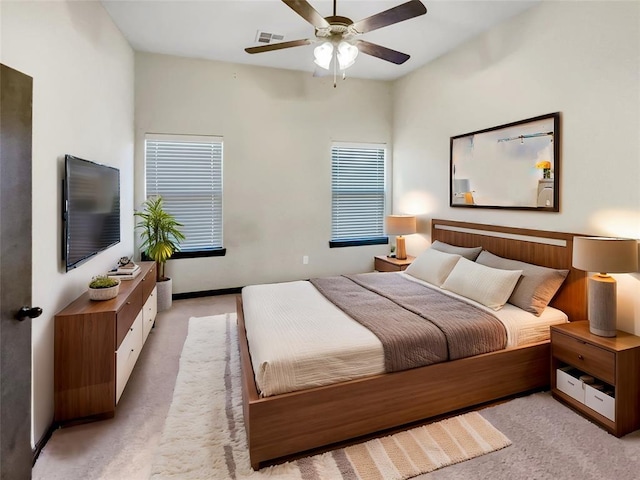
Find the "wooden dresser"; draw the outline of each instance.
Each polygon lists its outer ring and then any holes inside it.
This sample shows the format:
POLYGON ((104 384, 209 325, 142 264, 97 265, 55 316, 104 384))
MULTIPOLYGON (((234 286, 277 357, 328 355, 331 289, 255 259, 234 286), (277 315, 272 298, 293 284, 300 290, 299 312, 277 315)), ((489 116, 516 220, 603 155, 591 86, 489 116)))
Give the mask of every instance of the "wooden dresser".
POLYGON ((91 301, 86 292, 55 316, 54 347, 54 423, 58 425, 114 417, 116 406, 154 321, 157 310, 155 262, 140 262, 141 272, 135 279, 121 281, 119 293, 116 298, 104 301, 91 301))

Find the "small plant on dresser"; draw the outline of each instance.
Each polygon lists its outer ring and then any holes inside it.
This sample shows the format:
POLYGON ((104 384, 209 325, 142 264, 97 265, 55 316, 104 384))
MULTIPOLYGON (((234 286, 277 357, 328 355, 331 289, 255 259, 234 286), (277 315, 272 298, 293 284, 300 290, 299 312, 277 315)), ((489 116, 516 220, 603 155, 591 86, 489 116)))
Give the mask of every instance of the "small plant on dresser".
POLYGON ((106 300, 114 298, 118 295, 119 290, 120 280, 109 277, 105 275, 100 275, 93 278, 89 285, 89 296, 91 300, 106 300))

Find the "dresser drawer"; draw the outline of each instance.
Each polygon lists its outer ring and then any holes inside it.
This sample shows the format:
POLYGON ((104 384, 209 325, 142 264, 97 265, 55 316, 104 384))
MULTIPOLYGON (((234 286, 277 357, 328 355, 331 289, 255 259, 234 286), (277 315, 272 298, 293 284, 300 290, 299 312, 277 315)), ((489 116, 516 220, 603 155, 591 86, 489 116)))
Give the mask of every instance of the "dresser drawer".
POLYGON ((143 277, 141 281, 142 289, 142 296, 144 302, 147 299, 155 287, 156 285, 156 265, 154 264, 150 269, 143 277))
POLYGON ((143 305, 142 298, 142 286, 141 282, 129 296, 125 304, 118 311, 116 315, 116 350, 118 349, 124 338, 127 334, 136 317, 141 310, 143 305))
POLYGON ((143 343, 144 343, 152 328, 157 314, 157 290, 155 286, 151 293, 147 299, 144 305, 142 313, 143 315, 143 343))
POLYGON ((143 342, 142 337, 143 333, 142 316, 141 310, 128 331, 119 348, 116 352, 116 403, 118 402, 137 360, 142 348, 143 342))
POLYGON ((576 339, 573 337, 552 330, 552 355, 556 358, 575 367, 611 385, 615 385, 615 354, 609 351, 576 339))

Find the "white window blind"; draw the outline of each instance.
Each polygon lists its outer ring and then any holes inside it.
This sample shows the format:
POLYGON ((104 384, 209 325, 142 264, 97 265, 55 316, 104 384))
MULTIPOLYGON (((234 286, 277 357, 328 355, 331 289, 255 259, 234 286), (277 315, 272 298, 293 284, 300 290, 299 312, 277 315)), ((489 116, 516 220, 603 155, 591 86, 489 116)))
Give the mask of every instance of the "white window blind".
POLYGON ((181 244, 181 252, 192 252, 222 248, 222 174, 223 142, 221 137, 207 136, 171 135, 145 135, 146 196, 162 196, 165 210, 174 215, 177 221, 183 224, 182 231, 186 238, 181 244))
POLYGON ((386 163, 386 149, 384 145, 353 145, 345 146, 334 144, 331 151, 332 161, 332 241, 364 240, 384 237, 384 219, 385 215, 386 179, 385 171, 386 163))

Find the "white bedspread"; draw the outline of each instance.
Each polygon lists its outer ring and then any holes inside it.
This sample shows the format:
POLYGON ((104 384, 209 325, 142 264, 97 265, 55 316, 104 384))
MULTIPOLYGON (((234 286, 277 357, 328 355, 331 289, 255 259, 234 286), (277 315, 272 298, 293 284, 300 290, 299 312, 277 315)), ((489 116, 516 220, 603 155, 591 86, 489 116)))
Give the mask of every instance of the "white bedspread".
MULTIPOLYGON (((384 357, 382 344, 372 332, 349 317, 324 297, 307 280, 283 283, 249 286, 242 289, 245 325, 257 387, 263 397, 384 373, 384 357)), ((487 310, 496 315, 504 324, 508 335, 507 348, 549 339, 549 325, 567 323, 567 316, 559 310, 548 307, 539 318, 508 303, 501 311, 487 310)), ((437 288, 403 273, 404 277, 433 288, 437 288)), ((458 298, 464 298, 450 292, 442 291, 458 298)), ((487 309, 474 301, 467 300, 477 306, 487 309)))

